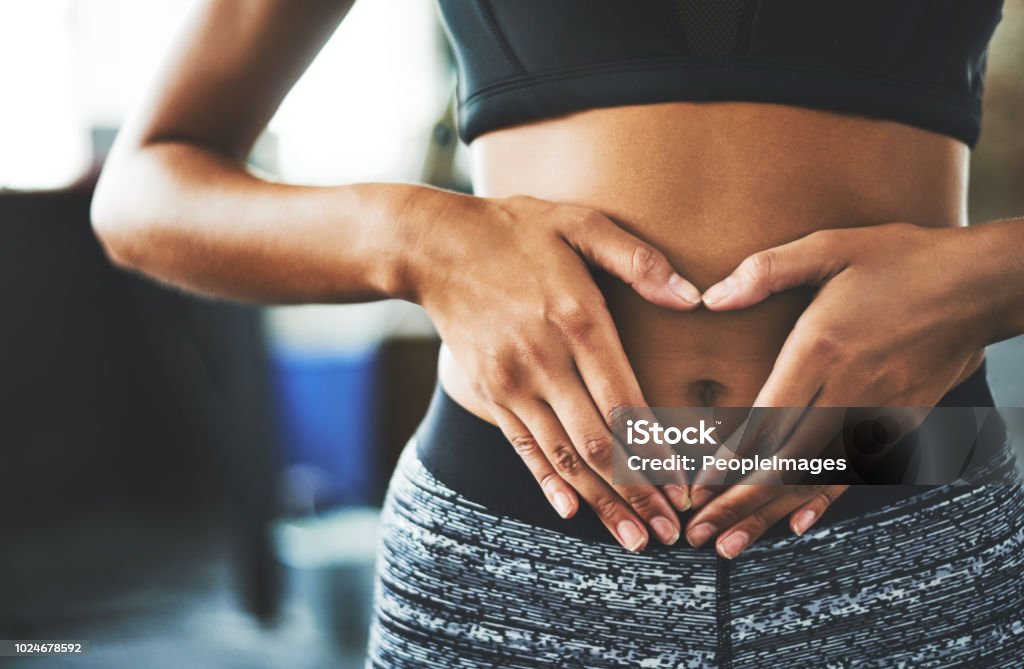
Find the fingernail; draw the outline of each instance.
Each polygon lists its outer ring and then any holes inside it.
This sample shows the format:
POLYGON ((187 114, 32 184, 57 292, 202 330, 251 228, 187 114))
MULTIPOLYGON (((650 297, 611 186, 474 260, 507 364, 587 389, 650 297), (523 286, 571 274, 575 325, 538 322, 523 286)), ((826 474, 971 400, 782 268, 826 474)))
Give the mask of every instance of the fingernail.
POLYGON ((674 484, 664 486, 665 492, 676 509, 681 512, 686 511, 691 508, 691 501, 689 496, 682 487, 674 484))
POLYGON ((749 544, 749 536, 746 532, 739 530, 730 534, 724 539, 720 541, 718 547, 720 555, 727 559, 731 559, 735 557, 749 544))
POLYGON ((735 288, 735 279, 729 277, 709 288, 702 296, 703 302, 707 304, 713 304, 722 300, 731 294, 735 288))
POLYGON ((680 533, 669 519, 659 516, 651 520, 651 525, 661 542, 667 545, 672 545, 676 543, 679 538, 680 533))
POLYGON ((710 539, 717 531, 716 527, 709 523, 702 523, 687 532, 687 539, 690 544, 696 548, 700 546, 710 539))
POLYGON ((629 520, 623 520, 617 525, 617 529, 623 544, 627 549, 633 552, 639 551, 644 545, 646 541, 645 534, 637 524, 629 520))
POLYGON ((668 281, 668 287, 673 293, 689 304, 699 304, 701 301, 701 293, 690 283, 677 274, 673 274, 668 281))
POLYGON ((802 536, 811 526, 816 520, 818 514, 812 510, 806 510, 797 515, 794 521, 793 526, 794 531, 798 536, 802 536))
POLYGON ((698 488, 691 491, 691 504, 693 509, 698 509, 708 502, 714 495, 712 491, 706 488, 698 488))
POLYGON ((556 492, 553 497, 553 506, 562 518, 569 518, 573 509, 572 503, 568 495, 563 492, 556 492))

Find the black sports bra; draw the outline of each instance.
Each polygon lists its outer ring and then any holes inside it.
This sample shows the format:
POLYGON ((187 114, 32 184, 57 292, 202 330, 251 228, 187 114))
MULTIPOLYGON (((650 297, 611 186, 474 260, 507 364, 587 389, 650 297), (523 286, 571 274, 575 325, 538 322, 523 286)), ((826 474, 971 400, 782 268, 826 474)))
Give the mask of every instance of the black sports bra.
POLYGON ((591 108, 675 101, 743 101, 777 103, 851 113, 901 122, 955 137, 973 148, 979 136, 982 92, 988 42, 1002 16, 1002 0, 437 0, 458 63, 460 136, 467 143, 487 131, 591 108))

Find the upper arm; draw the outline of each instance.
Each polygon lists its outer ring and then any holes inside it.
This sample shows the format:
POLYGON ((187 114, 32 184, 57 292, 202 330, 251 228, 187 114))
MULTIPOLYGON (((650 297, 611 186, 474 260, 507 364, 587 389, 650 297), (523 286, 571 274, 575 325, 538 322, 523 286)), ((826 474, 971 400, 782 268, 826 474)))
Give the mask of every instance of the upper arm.
POLYGON ((147 101, 130 118, 119 142, 137 147, 164 141, 183 141, 198 144, 236 160, 243 159, 292 86, 340 23, 354 0, 201 0, 169 55, 147 101))

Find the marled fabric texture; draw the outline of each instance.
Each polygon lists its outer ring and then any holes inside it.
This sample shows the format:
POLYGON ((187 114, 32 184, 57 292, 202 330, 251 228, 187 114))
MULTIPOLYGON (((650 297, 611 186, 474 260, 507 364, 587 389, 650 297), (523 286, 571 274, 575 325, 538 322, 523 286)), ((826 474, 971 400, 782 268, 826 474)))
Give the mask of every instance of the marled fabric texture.
POLYGON ((610 544, 585 541, 496 515, 442 485, 424 469, 409 446, 393 479, 386 505, 368 666, 469 668, 606 667, 691 668, 718 667, 909 667, 1024 667, 1024 489, 1018 484, 946 486, 865 516, 797 537, 756 544, 731 563, 706 550, 653 548, 636 555, 610 544))

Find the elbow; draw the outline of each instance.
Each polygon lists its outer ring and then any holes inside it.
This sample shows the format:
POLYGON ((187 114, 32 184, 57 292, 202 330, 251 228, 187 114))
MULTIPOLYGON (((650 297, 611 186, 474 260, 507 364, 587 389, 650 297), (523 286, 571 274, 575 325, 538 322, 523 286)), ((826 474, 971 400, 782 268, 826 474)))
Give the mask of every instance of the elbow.
POLYGON ((138 270, 138 254, 133 250, 137 245, 132 238, 133 234, 124 220, 109 204, 101 204, 94 198, 91 213, 92 228, 101 248, 110 262, 117 267, 128 270, 138 270))
POLYGON ((125 183, 108 168, 102 174, 92 199, 90 214, 92 228, 101 248, 111 263, 118 268, 133 271, 142 271, 144 262, 142 250, 146 245, 147 230, 143 213, 135 210, 131 202, 130 185, 125 183))

